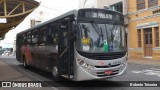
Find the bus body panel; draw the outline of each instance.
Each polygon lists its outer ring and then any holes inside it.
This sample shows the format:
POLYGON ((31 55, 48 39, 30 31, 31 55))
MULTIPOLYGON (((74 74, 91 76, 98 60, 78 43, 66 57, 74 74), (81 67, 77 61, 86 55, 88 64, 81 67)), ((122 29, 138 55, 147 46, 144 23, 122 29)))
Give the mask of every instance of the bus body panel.
POLYGON ((76 70, 75 71, 75 76, 74 80, 77 81, 89 80, 100 79, 106 79, 112 77, 123 75, 127 73, 127 54, 123 57, 118 59, 108 60, 94 60, 86 58, 80 55, 75 51, 75 55, 76 59, 78 58, 84 60, 84 62, 95 67, 94 68, 93 70, 87 70, 87 68, 83 68, 85 67, 79 65, 77 61, 75 59, 75 62, 74 62, 76 70), (109 70, 114 71, 112 72, 116 74, 113 75, 107 75, 106 76, 105 71, 109 70), (105 68, 103 67, 105 66, 109 66, 107 65, 111 64, 111 67, 105 68), (116 64, 121 64, 117 66, 113 66, 116 64), (100 63, 104 62, 103 63, 103 64, 100 63), (97 68, 98 67, 100 68, 97 68), (99 75, 101 76, 98 76, 99 75))
MULTIPOLYGON (((26 59, 27 66, 28 65, 36 67, 39 67, 44 70, 49 71, 51 71, 51 69, 54 63, 55 64, 58 60, 58 56, 59 58, 57 45, 54 45, 50 46, 22 46, 21 49, 22 57, 26 59)), ((22 60, 21 62, 23 62, 22 60)))

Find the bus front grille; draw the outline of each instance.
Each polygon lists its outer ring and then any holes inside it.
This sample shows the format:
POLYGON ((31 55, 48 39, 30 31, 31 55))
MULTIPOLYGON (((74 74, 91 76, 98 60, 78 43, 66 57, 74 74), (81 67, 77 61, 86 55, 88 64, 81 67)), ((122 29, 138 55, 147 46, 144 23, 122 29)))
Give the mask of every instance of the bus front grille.
POLYGON ((109 60, 121 58, 125 55, 122 53, 123 54, 119 54, 107 55, 93 55, 91 59, 100 60, 109 60))
POLYGON ((115 75, 119 73, 119 70, 114 70, 112 74, 109 75, 105 74, 104 70, 103 72, 97 72, 97 76, 100 77, 110 76, 115 75))
POLYGON ((78 51, 78 53, 84 57, 95 60, 109 60, 121 58, 125 56, 126 55, 126 51, 122 52, 115 52, 101 53, 90 53, 78 51))
POLYGON ((109 68, 119 66, 121 64, 117 64, 115 65, 111 65, 111 67, 105 66, 94 66, 97 68, 109 68))

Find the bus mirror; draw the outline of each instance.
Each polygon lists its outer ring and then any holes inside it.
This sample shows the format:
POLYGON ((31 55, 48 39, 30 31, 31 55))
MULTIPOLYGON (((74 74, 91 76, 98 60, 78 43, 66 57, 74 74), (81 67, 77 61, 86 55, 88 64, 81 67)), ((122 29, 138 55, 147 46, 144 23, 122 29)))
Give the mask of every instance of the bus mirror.
POLYGON ((74 20, 72 23, 72 32, 71 36, 72 40, 76 41, 74 40, 76 40, 77 32, 78 28, 76 23, 75 22, 74 20))
POLYGON ((74 28, 73 31, 72 35, 74 39, 75 40, 76 40, 77 34, 77 28, 74 28))
POLYGON ((72 29, 74 34, 76 34, 78 29, 77 25, 76 25, 74 21, 72 24, 72 29))
POLYGON ((76 30, 73 30, 71 34, 71 38, 74 42, 76 40, 77 32, 76 30))

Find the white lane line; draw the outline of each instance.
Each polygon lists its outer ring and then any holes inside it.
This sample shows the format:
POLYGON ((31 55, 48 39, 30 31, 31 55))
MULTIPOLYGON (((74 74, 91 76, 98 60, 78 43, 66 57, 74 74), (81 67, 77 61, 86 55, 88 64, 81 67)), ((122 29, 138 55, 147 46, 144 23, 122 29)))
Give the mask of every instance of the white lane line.
POLYGON ((156 70, 160 71, 160 69, 155 68, 151 68, 152 70, 156 70))
POLYGON ((149 68, 151 69, 147 69, 138 71, 130 71, 133 73, 141 73, 147 75, 154 75, 160 77, 160 69, 153 68, 149 68))
MULTIPOLYGON (((43 81, 43 80, 37 77, 35 77, 37 76, 33 74, 35 73, 30 72, 29 74, 26 70, 19 68, 16 67, 16 68, 25 73, 38 80, 39 81, 43 81)), ((52 86, 45 82, 44 83, 46 84, 51 87, 51 88, 55 90, 60 90, 55 87, 52 87, 52 86)), ((18 65, 18 64, 14 62, 10 62, 13 63, 11 64, 18 65)))

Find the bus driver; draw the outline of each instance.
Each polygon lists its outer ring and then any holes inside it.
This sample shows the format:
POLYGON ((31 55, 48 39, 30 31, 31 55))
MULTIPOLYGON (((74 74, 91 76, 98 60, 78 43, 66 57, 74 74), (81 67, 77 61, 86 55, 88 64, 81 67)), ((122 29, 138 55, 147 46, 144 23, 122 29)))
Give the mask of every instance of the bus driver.
POLYGON ((91 44, 91 38, 89 36, 88 32, 90 32, 90 31, 83 23, 82 27, 82 31, 83 29, 82 34, 82 46, 83 50, 88 51, 90 50, 91 44))

